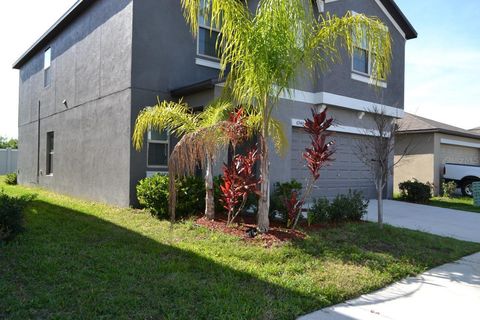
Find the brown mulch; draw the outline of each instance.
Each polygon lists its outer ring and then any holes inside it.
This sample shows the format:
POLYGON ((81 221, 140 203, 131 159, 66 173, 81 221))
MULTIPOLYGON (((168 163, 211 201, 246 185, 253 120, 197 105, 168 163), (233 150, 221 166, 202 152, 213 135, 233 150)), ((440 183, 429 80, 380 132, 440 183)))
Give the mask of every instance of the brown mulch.
POLYGON ((247 242, 260 243, 266 247, 270 247, 274 245, 278 245, 296 239, 302 239, 306 237, 306 233, 299 230, 293 230, 285 228, 284 226, 277 222, 271 222, 269 232, 265 234, 258 233, 254 238, 249 237, 247 233, 248 230, 256 227, 255 217, 240 217, 233 223, 229 226, 227 226, 227 218, 222 216, 217 218, 214 220, 209 220, 204 217, 200 217, 196 221, 197 224, 212 230, 221 232, 238 237, 247 242))

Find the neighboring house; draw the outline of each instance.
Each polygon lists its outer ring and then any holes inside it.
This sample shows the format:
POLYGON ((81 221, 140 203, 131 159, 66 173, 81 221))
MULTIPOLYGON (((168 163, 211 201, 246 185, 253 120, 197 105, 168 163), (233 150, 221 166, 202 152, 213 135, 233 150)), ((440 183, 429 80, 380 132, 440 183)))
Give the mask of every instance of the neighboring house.
MULTIPOLYGON (((80 0, 28 50, 13 66, 20 71, 19 130, 19 180, 21 184, 36 184, 64 193, 125 206, 136 202, 135 186, 139 180, 152 173, 166 171, 169 154, 178 139, 165 133, 152 132, 147 136, 144 150, 140 153, 133 149, 131 139, 136 117, 141 108, 156 103, 157 99, 178 99, 182 97, 193 107, 200 108, 220 94, 223 85, 218 82, 219 62, 215 54, 215 41, 218 31, 201 22, 197 41, 193 38, 182 14, 179 0, 80 0)), ((374 196, 374 187, 366 168, 355 158, 354 143, 373 126, 368 110, 380 104, 391 117, 402 117, 404 104, 405 42, 417 36, 415 31, 393 0, 349 0, 325 1, 317 0, 319 10, 342 16, 349 10, 381 18, 388 27, 393 39, 393 56, 392 73, 387 80, 379 82, 376 89, 369 82, 372 53, 364 48, 356 48, 354 60, 345 57, 344 64, 332 66, 331 71, 313 80, 299 80, 292 95, 283 97, 275 115, 283 122, 290 144, 289 150, 285 157, 272 156, 271 163, 272 182, 294 179, 302 181, 308 175, 301 154, 309 141, 301 126, 313 106, 326 106, 339 125, 334 128, 338 149, 335 162, 323 171, 321 180, 313 196, 334 196, 352 189, 363 190, 367 196, 374 196)), ((249 1, 253 9, 257 1, 249 1)))
POLYGON ((17 159, 18 153, 16 149, 0 149, 0 175, 3 175, 16 172, 17 170, 17 159))
POLYGON ((415 178, 424 183, 429 182, 434 184, 435 188, 435 194, 439 193, 440 189, 442 174, 445 163, 476 165, 480 165, 480 135, 463 129, 429 119, 423 118, 409 113, 405 113, 405 117, 400 122, 400 131, 396 138, 396 146, 395 159, 398 160, 404 152, 407 146, 410 146, 406 155, 395 169, 394 176, 394 181, 396 188, 401 182, 415 178))
POLYGON ((469 132, 476 134, 480 134, 480 127, 475 127, 477 128, 470 129, 469 132))

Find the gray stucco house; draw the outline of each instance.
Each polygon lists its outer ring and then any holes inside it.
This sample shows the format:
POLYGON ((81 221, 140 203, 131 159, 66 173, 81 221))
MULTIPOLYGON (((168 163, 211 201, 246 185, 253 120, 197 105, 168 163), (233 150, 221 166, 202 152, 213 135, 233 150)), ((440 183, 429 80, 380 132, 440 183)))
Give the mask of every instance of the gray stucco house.
MULTIPOLYGON (((218 31, 210 33, 209 25, 201 25, 198 39, 193 38, 183 17, 179 0, 80 0, 16 61, 13 67, 20 70, 19 121, 19 180, 21 184, 37 184, 50 189, 84 198, 125 206, 136 202, 135 187, 138 181, 151 173, 166 170, 168 155, 178 138, 162 133, 150 133, 143 152, 133 150, 131 139, 135 119, 142 107, 154 104, 157 99, 178 99, 182 97, 194 107, 200 108, 220 94, 222 87, 218 80, 219 63, 215 55, 214 44, 218 31)), ((325 170, 314 196, 332 196, 353 189, 363 190, 367 196, 373 196, 374 188, 366 168, 356 159, 352 146, 372 124, 368 111, 375 105, 382 105, 391 117, 403 117, 404 93, 405 43, 418 35, 393 0, 316 0, 318 11, 343 16, 348 10, 378 17, 386 23, 393 39, 393 62, 391 76, 374 90, 369 78, 371 53, 363 48, 356 48, 353 60, 345 56, 344 64, 332 66, 331 71, 321 75, 314 81, 298 80, 292 95, 283 97, 275 115, 283 121, 285 130, 290 142, 290 149, 284 159, 274 155, 270 162, 273 181, 303 180, 307 173, 300 155, 309 139, 301 130, 302 120, 309 116, 311 106, 327 106, 339 125, 334 128, 338 149, 335 162, 325 170)), ((257 1, 249 1, 253 9, 257 1)))

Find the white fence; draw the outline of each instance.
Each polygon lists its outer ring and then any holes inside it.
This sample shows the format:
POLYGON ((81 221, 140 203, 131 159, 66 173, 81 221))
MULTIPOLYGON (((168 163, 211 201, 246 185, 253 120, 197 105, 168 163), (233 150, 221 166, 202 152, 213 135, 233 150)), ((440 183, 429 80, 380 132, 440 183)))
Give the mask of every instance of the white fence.
POLYGON ((17 160, 18 152, 17 150, 7 149, 0 149, 0 175, 3 175, 17 171, 17 160))

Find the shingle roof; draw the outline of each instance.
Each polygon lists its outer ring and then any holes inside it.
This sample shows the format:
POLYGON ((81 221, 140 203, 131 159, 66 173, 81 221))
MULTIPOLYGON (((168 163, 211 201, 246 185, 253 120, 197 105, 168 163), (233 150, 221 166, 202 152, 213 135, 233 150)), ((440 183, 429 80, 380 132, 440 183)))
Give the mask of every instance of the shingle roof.
MULTIPOLYGON (((47 46, 49 41, 50 41, 83 12, 97 0, 79 0, 50 28, 13 64, 13 69, 20 69, 34 54, 47 46)), ((416 31, 397 5, 394 0, 381 0, 382 3, 404 31, 407 39, 412 39, 417 37, 417 33, 416 31)))
POLYGON ((403 134, 410 133, 438 132, 461 136, 465 137, 469 137, 473 138, 480 139, 480 132, 476 133, 471 130, 467 130, 454 126, 433 120, 408 113, 405 113, 404 119, 401 119, 399 123, 400 127, 399 133, 403 134))
POLYGON ((469 130, 467 131, 472 132, 478 134, 480 134, 480 126, 469 130))

